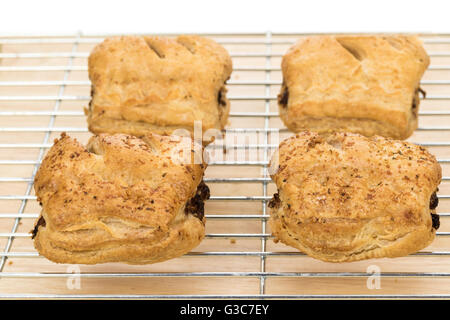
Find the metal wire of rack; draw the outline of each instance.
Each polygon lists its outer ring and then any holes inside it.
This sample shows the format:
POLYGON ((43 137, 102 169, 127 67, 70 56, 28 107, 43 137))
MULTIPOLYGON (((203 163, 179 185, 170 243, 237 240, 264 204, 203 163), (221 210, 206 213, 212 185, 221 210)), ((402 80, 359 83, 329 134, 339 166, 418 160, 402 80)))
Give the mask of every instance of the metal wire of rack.
MULTIPOLYGON (((304 34, 285 34, 268 32, 251 34, 204 34, 215 39, 230 51, 234 65, 233 75, 228 84, 231 109, 226 158, 218 152, 212 157, 205 180, 211 186, 212 196, 206 207, 207 235, 202 244, 191 253, 167 262, 145 266, 132 266, 117 264, 77 267, 53 264, 37 254, 33 247, 29 232, 40 211, 33 190, 34 176, 53 139, 64 131, 84 142, 89 138, 82 107, 87 104, 90 84, 87 78, 86 58, 93 46, 109 35, 27 36, 0 36, 0 249, 0 298, 144 298, 148 299, 167 298, 298 298, 450 298, 450 35, 421 34, 432 61, 421 85, 429 92, 421 105, 419 128, 409 140, 427 147, 436 155, 443 169, 444 177, 440 188, 438 213, 442 216, 441 227, 433 246, 404 258, 374 260, 345 264, 333 264, 316 261, 293 249, 271 241, 266 205, 275 189, 267 172, 271 152, 278 146, 277 138, 282 139, 290 135, 278 118, 276 98, 281 82, 280 61, 286 49, 304 34), (382 289, 368 289, 367 282, 373 274, 368 267, 378 267, 382 289), (67 282, 79 279, 81 287, 73 289, 67 282)), ((217 144, 216 149, 220 150, 224 147, 217 144)))

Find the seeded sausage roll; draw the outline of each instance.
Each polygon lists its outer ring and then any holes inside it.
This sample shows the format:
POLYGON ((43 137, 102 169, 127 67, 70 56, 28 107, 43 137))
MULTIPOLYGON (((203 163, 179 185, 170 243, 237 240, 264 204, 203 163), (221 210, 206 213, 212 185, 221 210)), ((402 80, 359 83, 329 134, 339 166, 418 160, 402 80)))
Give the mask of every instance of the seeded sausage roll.
POLYGON ((167 135, 178 129, 185 129, 193 133, 194 121, 200 121, 203 132, 209 129, 222 130, 227 122, 230 104, 227 98, 225 84, 232 71, 232 62, 227 50, 213 40, 197 36, 180 36, 175 39, 158 37, 123 36, 107 39, 93 49, 88 59, 89 75, 92 84, 91 91, 92 98, 86 111, 89 130, 95 133, 125 133, 139 137, 149 132, 167 135))
POLYGON ((283 83, 278 99, 280 117, 288 128, 294 132, 309 130, 326 135, 336 131, 357 133, 367 136, 379 135, 399 139, 407 139, 417 127, 419 103, 419 93, 426 94, 420 87, 420 80, 428 66, 430 60, 419 39, 413 36, 366 36, 344 35, 342 36, 316 36, 304 38, 288 50, 282 60, 283 83))
POLYGON ((269 225, 276 240, 296 248, 314 258, 330 262, 345 262, 373 258, 405 256, 427 247, 434 239, 436 231, 439 227, 439 216, 435 213, 438 202, 436 192, 441 179, 441 168, 434 156, 422 147, 406 142, 388 139, 378 136, 368 138, 357 134, 335 133, 326 137, 310 132, 303 132, 282 142, 271 160, 272 176, 278 190, 269 203, 270 215, 269 225))
POLYGON ((93 136, 86 147, 64 134, 54 144, 43 161, 35 178, 34 188, 42 209, 41 214, 32 233, 37 251, 50 260, 59 263, 93 264, 109 262, 123 262, 131 264, 155 263, 183 255, 199 244, 203 238, 205 232, 204 201, 209 198, 209 190, 202 179, 206 165, 201 162, 197 164, 191 160, 191 151, 195 148, 190 139, 188 144, 176 141, 172 137, 149 134, 140 139, 124 134, 93 136), (176 156, 183 152, 189 155, 184 162, 176 156))

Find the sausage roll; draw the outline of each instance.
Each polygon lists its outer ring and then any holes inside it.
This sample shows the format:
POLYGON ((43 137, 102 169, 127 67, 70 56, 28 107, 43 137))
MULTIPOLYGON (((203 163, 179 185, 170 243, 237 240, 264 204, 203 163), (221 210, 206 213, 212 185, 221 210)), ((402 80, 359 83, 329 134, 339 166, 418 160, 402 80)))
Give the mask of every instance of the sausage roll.
POLYGON ((193 133, 194 121, 201 121, 203 132, 209 129, 222 130, 226 124, 230 107, 227 99, 225 84, 232 71, 232 62, 227 50, 213 40, 197 36, 180 36, 175 39, 155 37, 122 36, 124 37, 109 38, 94 48, 89 57, 88 63, 89 75, 92 84, 91 91, 92 98, 86 111, 89 130, 95 133, 125 133, 139 137, 149 132, 160 134, 170 134, 177 129, 185 129, 193 133))
POLYGON ((271 160, 272 178, 275 182, 278 190, 269 203, 271 217, 269 223, 275 239, 296 248, 310 256, 324 261, 335 262, 345 262, 373 258, 406 256, 428 246, 433 240, 439 225, 439 216, 435 213, 438 202, 436 192, 441 179, 441 168, 434 156, 422 147, 409 143, 376 136, 369 138, 357 134, 337 133, 324 137, 312 132, 303 132, 282 142, 271 160))
POLYGON ((415 36, 361 36, 343 35, 341 36, 317 36, 304 38, 288 50, 282 60, 283 84, 278 98, 280 117, 288 128, 294 132, 309 130, 326 135, 336 131, 357 133, 367 136, 379 135, 399 139, 407 139, 417 127, 419 103, 419 92, 426 94, 419 86, 421 77, 427 68, 430 60, 420 41, 415 36))
MULTIPOLYGON (((42 208, 41 214, 32 233, 35 246, 40 254, 55 262, 62 263, 91 264, 110 262, 124 262, 132 264, 154 263, 183 255, 199 244, 205 233, 204 202, 209 196, 209 190, 202 180, 206 163, 183 162, 173 157, 182 151, 180 141, 174 141, 174 137, 147 134, 141 139, 122 134, 92 136, 86 148, 74 139, 63 134, 49 151, 42 163, 35 178, 35 192, 42 208)), ((187 145, 189 155, 194 146, 190 138, 183 138, 190 141, 187 145)))

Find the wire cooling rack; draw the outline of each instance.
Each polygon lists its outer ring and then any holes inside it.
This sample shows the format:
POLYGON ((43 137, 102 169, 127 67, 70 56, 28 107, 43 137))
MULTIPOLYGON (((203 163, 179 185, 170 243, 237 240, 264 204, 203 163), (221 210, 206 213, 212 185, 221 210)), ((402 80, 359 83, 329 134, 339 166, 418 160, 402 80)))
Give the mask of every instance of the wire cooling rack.
POLYGON ((52 141, 63 131, 85 143, 89 137, 82 108, 88 104, 90 84, 87 75, 87 57, 94 45, 103 40, 106 35, 31 36, 0 36, 0 298, 338 298, 450 298, 450 34, 421 34, 432 62, 421 83, 428 95, 421 103, 419 128, 409 140, 427 147, 438 159, 443 169, 444 178, 440 187, 438 212, 441 217, 441 227, 433 244, 421 252, 397 259, 381 259, 339 264, 318 261, 272 240, 266 223, 268 216, 266 205, 276 189, 266 172, 271 153, 278 145, 278 141, 290 135, 278 117, 276 98, 281 82, 280 60, 287 48, 305 34, 205 34, 227 47, 233 59, 234 71, 228 84, 231 107, 226 153, 214 148, 205 179, 211 190, 211 200, 206 203, 207 237, 194 251, 182 257, 154 265, 136 266, 114 263, 92 266, 55 264, 38 255, 34 249, 29 233, 40 211, 33 189, 33 178, 52 141))

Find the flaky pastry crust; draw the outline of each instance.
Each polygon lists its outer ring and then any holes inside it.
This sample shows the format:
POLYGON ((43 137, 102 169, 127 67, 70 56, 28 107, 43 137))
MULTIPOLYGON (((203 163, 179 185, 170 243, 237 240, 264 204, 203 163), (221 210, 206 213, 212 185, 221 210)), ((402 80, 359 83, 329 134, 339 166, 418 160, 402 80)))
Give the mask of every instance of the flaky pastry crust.
MULTIPOLYGON (((55 262, 62 263, 92 264, 108 262, 124 262, 132 264, 154 263, 183 255, 200 243, 204 236, 204 227, 205 223, 203 201, 209 197, 209 190, 202 180, 206 164, 184 164, 172 156, 179 154, 181 141, 175 141, 173 137, 148 134, 141 139, 122 134, 92 136, 86 148, 77 141, 64 134, 60 139, 56 139, 37 172, 34 185, 37 197, 42 207, 41 216, 33 230, 34 244, 40 254, 55 262)), ((190 158, 194 146, 190 140, 187 146, 190 158)))
POLYGON ((280 117, 288 128, 294 132, 309 130, 326 135, 336 131, 357 133, 367 136, 379 135, 399 139, 406 139, 416 129, 419 105, 419 92, 425 93, 420 89, 420 79, 427 68, 430 60, 419 39, 413 36, 393 35, 342 35, 340 36, 313 36, 302 39, 288 50, 282 60, 283 84, 278 98, 280 117))
POLYGON ((89 129, 94 133, 125 133, 139 137, 149 132, 167 135, 178 129, 185 129, 193 135, 194 121, 200 121, 203 132, 209 129, 222 130, 227 122, 230 106, 226 94, 225 84, 232 71, 232 62, 227 50, 213 40, 197 36, 186 35, 175 38, 128 36, 109 38, 94 48, 89 57, 88 63, 89 75, 92 84, 91 101, 86 111, 89 129))
POLYGON ((271 160, 272 178, 279 189, 269 204, 271 215, 269 222, 272 232, 276 239, 305 253, 312 257, 328 262, 342 262, 373 258, 406 256, 428 246, 434 239, 436 230, 439 226, 439 217, 435 212, 438 202, 436 192, 441 179, 441 168, 435 157, 422 147, 406 142, 388 139, 377 136, 369 138, 356 134, 335 133, 326 137, 310 132, 304 132, 283 141, 271 160))

